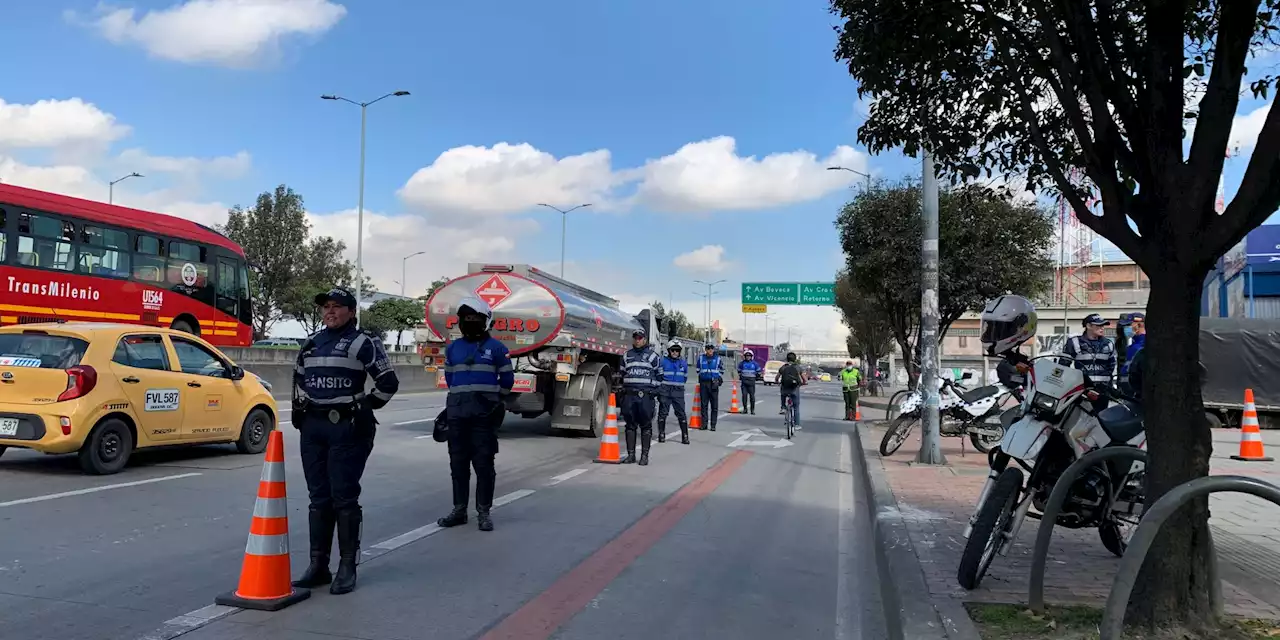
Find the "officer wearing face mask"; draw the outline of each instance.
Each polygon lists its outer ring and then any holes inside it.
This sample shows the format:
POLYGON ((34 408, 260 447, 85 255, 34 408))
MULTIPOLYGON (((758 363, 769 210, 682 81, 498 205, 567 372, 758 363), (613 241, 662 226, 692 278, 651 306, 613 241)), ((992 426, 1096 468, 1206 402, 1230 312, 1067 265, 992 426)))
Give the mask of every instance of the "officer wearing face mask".
POLYGON ((1119 373, 1119 384, 1121 391, 1127 394, 1136 395, 1135 390, 1131 384, 1131 373, 1132 365, 1140 352, 1145 346, 1145 314, 1141 312, 1134 312, 1123 316, 1118 323, 1126 340, 1125 357, 1119 373))
POLYGON ((377 421, 372 413, 389 402, 400 384, 383 346, 381 337, 357 328, 355 297, 346 289, 336 288, 315 297, 315 304, 321 307, 324 329, 309 338, 298 354, 292 392, 292 421, 300 431, 300 450, 310 501, 308 520, 310 536, 310 564, 294 586, 313 588, 332 582, 329 592, 342 595, 355 589, 362 511, 358 501, 361 491, 360 481, 373 446, 377 421), (340 558, 336 577, 330 573, 329 560, 336 525, 340 558), (366 395, 366 378, 373 378, 374 390, 366 395))
POLYGON ((514 373, 508 349, 488 333, 493 325, 493 312, 489 305, 479 298, 469 297, 460 301, 457 312, 461 339, 452 341, 446 349, 445 376, 448 387, 445 417, 448 427, 448 446, 454 505, 450 513, 436 522, 441 527, 455 527, 467 522, 471 467, 475 469, 477 525, 480 531, 493 531, 491 515, 496 479, 495 460, 498 449, 497 431, 506 415, 505 398, 510 394, 514 383, 514 373))
POLYGON ((627 456, 622 460, 623 464, 635 463, 636 431, 640 429, 641 445, 641 455, 638 461, 641 466, 648 465, 656 396, 663 380, 662 368, 657 354, 648 343, 646 330, 636 329, 633 333, 633 347, 624 354, 622 366, 622 392, 621 413, 625 421, 625 433, 627 456))

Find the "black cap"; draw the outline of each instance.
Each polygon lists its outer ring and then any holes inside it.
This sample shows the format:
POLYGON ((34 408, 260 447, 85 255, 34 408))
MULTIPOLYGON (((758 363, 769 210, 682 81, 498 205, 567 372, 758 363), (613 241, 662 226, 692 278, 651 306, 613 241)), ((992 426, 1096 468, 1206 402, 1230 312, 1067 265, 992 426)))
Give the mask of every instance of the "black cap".
POLYGON ((357 305, 354 295, 345 288, 335 287, 326 292, 318 294, 314 297, 314 302, 318 307, 330 301, 332 301, 355 310, 357 305))
POLYGON ((632 333, 632 338, 639 337, 647 337, 647 332, 643 329, 635 329, 632 333))
POLYGON ((1083 321, 1083 325, 1092 325, 1109 326, 1110 322, 1102 317, 1100 314, 1092 313, 1085 317, 1083 321))
POLYGON ((711 344, 705 344, 704 349, 715 349, 715 345, 711 344))
POLYGON ((1127 326, 1136 321, 1145 321, 1145 314, 1141 312, 1134 312, 1127 314, 1123 314, 1117 323, 1122 326, 1127 326))

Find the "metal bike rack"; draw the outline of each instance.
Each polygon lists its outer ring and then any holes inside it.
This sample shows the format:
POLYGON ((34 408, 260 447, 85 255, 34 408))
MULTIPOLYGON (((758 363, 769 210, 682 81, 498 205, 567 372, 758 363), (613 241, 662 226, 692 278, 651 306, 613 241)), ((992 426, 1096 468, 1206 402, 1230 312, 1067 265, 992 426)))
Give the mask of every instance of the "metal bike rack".
POLYGON ((1053 530, 1057 518, 1074 482, 1088 469, 1107 461, 1115 459, 1123 459, 1146 463, 1147 457, 1146 451, 1125 445, 1098 449, 1088 453, 1075 461, 1067 468, 1055 483, 1041 516, 1032 557, 1028 603, 1028 607, 1037 614, 1043 614, 1045 606, 1043 594, 1045 567, 1053 530))
MULTIPOLYGON (((1250 494, 1280 506, 1280 487, 1255 478, 1240 476, 1208 476, 1195 479, 1175 487, 1159 499, 1143 516, 1138 528, 1131 539, 1107 600, 1100 628, 1100 640, 1118 640, 1121 636, 1125 612, 1138 574, 1145 558, 1162 525, 1184 504, 1192 499, 1218 492, 1238 492, 1250 494)), ((1213 612, 1219 617, 1223 614, 1224 605, 1217 565, 1216 549, 1210 533, 1209 548, 1210 590, 1213 612)))
POLYGON ((893 421, 896 408, 898 405, 899 397, 911 393, 911 389, 902 389, 891 395, 889 401, 886 411, 886 422, 893 421))

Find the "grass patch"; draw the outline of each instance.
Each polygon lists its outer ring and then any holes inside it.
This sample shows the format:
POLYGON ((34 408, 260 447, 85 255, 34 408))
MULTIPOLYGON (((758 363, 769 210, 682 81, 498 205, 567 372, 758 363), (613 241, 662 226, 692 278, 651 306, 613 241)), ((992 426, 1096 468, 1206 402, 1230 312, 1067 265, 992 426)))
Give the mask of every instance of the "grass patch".
MULTIPOLYGON (((984 640, 1095 640, 1099 638, 1098 627, 1102 619, 1102 609, 1080 606, 1063 606, 1047 607, 1045 616, 1035 616, 1024 605, 966 603, 965 606, 984 640)), ((1280 637, 1280 624, 1276 621, 1231 619, 1210 636, 1216 640, 1275 640, 1280 637)), ((1181 631, 1143 632, 1129 631, 1123 636, 1130 640, 1199 640, 1204 634, 1181 631)))

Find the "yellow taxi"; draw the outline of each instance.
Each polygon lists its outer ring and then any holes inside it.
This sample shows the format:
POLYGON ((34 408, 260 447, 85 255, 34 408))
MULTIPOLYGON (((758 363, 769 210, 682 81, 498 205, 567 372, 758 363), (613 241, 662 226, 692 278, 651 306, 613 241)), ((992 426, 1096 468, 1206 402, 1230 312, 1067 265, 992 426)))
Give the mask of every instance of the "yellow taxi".
POLYGON ((267 382, 243 370, 212 345, 191 334, 165 328, 103 323, 44 323, 0 327, 0 455, 9 447, 26 448, 50 454, 76 453, 86 474, 113 474, 122 469, 135 449, 188 444, 234 443, 242 454, 262 453, 279 414, 267 382))

